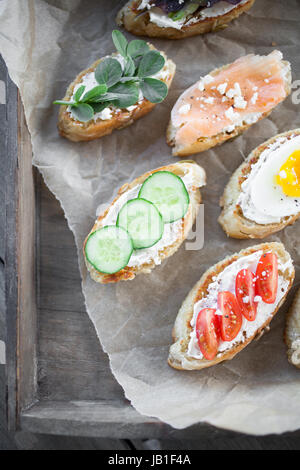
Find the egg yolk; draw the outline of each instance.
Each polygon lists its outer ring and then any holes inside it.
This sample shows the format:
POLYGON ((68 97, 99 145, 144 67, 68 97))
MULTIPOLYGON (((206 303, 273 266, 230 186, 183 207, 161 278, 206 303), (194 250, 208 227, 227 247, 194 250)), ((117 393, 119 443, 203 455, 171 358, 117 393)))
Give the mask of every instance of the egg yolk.
POLYGON ((275 176, 275 180, 277 184, 281 186, 283 191, 287 196, 296 197, 300 197, 300 150, 297 150, 292 153, 281 167, 279 173, 275 176))

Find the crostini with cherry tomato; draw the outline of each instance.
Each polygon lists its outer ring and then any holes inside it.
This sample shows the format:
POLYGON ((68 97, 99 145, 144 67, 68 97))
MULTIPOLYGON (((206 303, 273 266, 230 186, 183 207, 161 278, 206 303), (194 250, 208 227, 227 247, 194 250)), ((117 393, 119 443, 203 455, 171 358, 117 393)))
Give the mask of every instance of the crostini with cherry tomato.
POLYGON ((249 344, 253 339, 269 329, 269 324, 284 301, 292 285, 295 274, 292 259, 283 244, 274 242, 257 245, 243 250, 224 259, 205 272, 184 301, 176 319, 173 331, 173 338, 174 342, 170 348, 168 363, 174 368, 184 370, 202 369, 232 358, 249 344))

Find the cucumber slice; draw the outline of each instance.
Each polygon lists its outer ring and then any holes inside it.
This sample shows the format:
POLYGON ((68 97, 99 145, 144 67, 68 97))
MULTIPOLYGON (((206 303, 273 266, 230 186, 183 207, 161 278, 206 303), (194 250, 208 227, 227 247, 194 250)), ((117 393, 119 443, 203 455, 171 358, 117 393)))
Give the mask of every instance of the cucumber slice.
POLYGON ((101 228, 92 233, 88 238, 85 247, 85 251, 86 257, 90 264, 98 271, 102 273, 111 274, 118 272, 127 265, 132 254, 133 250, 133 244, 130 235, 122 228, 110 225, 101 228))
POLYGON ((165 223, 170 223, 184 217, 188 209, 189 203, 189 194, 181 178, 173 173, 166 171, 158 171, 149 176, 144 182, 139 192, 138 197, 143 198, 155 204, 161 214, 165 223))
POLYGON ((141 198, 136 198, 126 202, 119 212, 116 223, 120 227, 124 228, 130 235, 133 241, 134 249, 139 249, 151 247, 161 239, 163 233, 164 227, 162 216, 154 204, 141 198))

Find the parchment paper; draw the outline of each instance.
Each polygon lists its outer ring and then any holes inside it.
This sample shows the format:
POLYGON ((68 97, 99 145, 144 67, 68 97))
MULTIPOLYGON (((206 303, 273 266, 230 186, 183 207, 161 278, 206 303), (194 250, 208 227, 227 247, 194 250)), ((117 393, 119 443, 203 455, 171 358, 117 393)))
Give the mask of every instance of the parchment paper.
MULTIPOLYGON (((0 51, 6 61, 11 77, 20 89, 33 145, 34 159, 48 186, 60 201, 77 244, 82 283, 88 313, 95 327, 103 348, 109 354, 112 371, 135 408, 143 414, 157 417, 177 428, 183 428, 202 420, 227 429, 256 434, 279 433, 300 427, 300 372, 288 364, 283 340, 284 314, 295 292, 294 288, 285 305, 272 322, 271 332, 250 345, 233 360, 202 371, 182 372, 171 369, 166 363, 173 324, 179 308, 187 293, 207 268, 225 256, 257 242, 227 239, 217 222, 219 211, 218 202, 230 175, 254 147, 276 133, 300 126, 299 105, 293 104, 290 97, 272 113, 271 117, 253 126, 247 133, 233 141, 194 157, 207 171, 208 183, 202 192, 205 204, 205 247, 199 251, 181 250, 148 275, 140 275, 133 281, 102 287, 91 280, 84 265, 81 249, 83 240, 93 224, 96 208, 100 203, 110 202, 121 185, 150 169, 176 161, 165 141, 165 132, 171 108, 179 94, 202 75, 247 53, 269 53, 276 46, 292 64, 294 80, 300 77, 299 49, 300 45, 299 15, 300 1, 258 0, 252 9, 222 31, 179 41, 153 40, 154 45, 163 50, 177 63, 177 73, 167 100, 147 116, 128 128, 91 143, 72 143, 58 136, 56 125, 58 109, 50 104, 56 98, 62 98, 67 86, 79 72, 99 57, 112 52, 111 30, 116 27, 114 18, 122 2, 94 0, 2 0, 0 4, 0 51)), ((299 242, 300 222, 270 238, 283 241, 292 256, 299 276, 300 256, 299 242)))

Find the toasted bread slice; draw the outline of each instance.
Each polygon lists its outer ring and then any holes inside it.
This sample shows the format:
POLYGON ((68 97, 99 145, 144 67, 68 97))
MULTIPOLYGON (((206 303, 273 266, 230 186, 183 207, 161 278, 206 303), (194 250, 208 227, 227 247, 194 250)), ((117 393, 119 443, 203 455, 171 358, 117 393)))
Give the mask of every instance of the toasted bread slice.
POLYGON ((173 338, 174 344, 171 344, 168 361, 169 365, 176 369, 185 370, 197 370, 212 366, 223 361, 232 359, 235 355, 243 349, 256 337, 261 335, 268 327, 269 323, 283 303, 290 288, 293 282, 295 273, 289 254, 281 243, 266 243, 250 247, 228 257, 216 264, 205 272, 185 299, 180 309, 176 319, 173 331, 173 338), (192 331, 193 330, 190 323, 193 317, 194 304, 202 298, 206 296, 208 292, 208 287, 214 277, 221 273, 226 267, 238 259, 260 250, 266 252, 271 251, 277 254, 279 262, 279 267, 278 272, 288 283, 288 287, 286 292, 274 310, 271 316, 249 337, 242 342, 236 344, 231 348, 218 353, 213 360, 199 359, 192 357, 188 354, 188 347, 192 331), (282 271, 280 266, 283 266, 282 271))
MULTIPOLYGON (((228 130, 224 129, 214 135, 209 136, 199 135, 193 140, 187 143, 182 143, 178 141, 177 135, 178 131, 182 126, 176 127, 172 119, 172 113, 167 129, 166 136, 167 144, 173 147, 172 152, 173 156, 183 157, 204 151, 221 144, 236 137, 244 132, 254 124, 268 116, 272 111, 276 105, 272 104, 271 108, 263 112, 264 106, 262 106, 254 119, 251 119, 250 114, 248 119, 244 115, 241 124, 237 123, 233 129, 228 130)), ((291 72, 289 62, 280 59, 280 67, 282 71, 282 76, 284 88, 284 97, 279 102, 286 98, 291 93, 291 72)), ((216 78, 220 72, 224 71, 234 64, 228 64, 220 68, 213 70, 209 75, 216 78)), ((181 95, 175 104, 173 109, 176 107, 182 95, 181 95)), ((209 117, 211 123, 213 124, 212 116, 209 117)), ((193 88, 196 84, 186 90, 188 91, 193 88)), ((234 110, 239 113, 239 108, 234 110)), ((241 88, 243 88, 243 83, 241 83, 241 88)), ((272 51, 277 53, 280 51, 272 51)), ((244 56, 246 58, 252 56, 244 56)), ((213 113, 213 107, 211 112, 213 113)))
POLYGON ((288 348, 287 353, 288 359, 290 363, 299 368, 300 368, 300 289, 299 289, 289 310, 286 317, 286 325, 284 337, 285 338, 285 342, 288 348))
MULTIPOLYGON (((142 184, 148 176, 158 171, 169 171, 181 177, 189 173, 191 179, 191 184, 188 190, 190 201, 188 210, 183 219, 180 220, 180 229, 175 240, 170 244, 159 250, 155 257, 158 256, 158 261, 151 257, 141 264, 134 266, 127 266, 123 269, 113 274, 104 274, 96 270, 85 257, 86 264, 92 278, 97 282, 105 284, 118 282, 122 280, 132 280, 137 274, 144 273, 150 273, 154 267, 165 259, 175 253, 186 238, 195 220, 201 200, 201 196, 199 188, 205 184, 206 180, 205 170, 196 163, 192 161, 183 161, 178 163, 164 166, 148 172, 137 178, 130 183, 126 183, 120 188, 117 196, 109 207, 97 219, 90 233, 108 224, 104 220, 112 206, 116 204, 119 198, 128 191, 142 184)), ((84 242, 84 247, 87 240, 88 236, 84 242)))
MULTIPOLYGON (((144 98, 130 110, 126 109, 112 109, 112 118, 104 120, 98 118, 97 120, 93 120, 86 122, 81 122, 75 119, 68 110, 68 106, 60 106, 58 125, 58 129, 61 136, 65 137, 74 142, 83 141, 88 141, 96 139, 109 134, 115 129, 121 129, 128 126, 138 119, 149 113, 156 105, 144 98)), ((85 75, 94 71, 102 59, 98 59, 89 68, 81 72, 69 86, 63 100, 69 101, 72 97, 75 86, 80 83, 85 75)), ((176 67, 173 61, 169 59, 162 53, 166 59, 163 71, 167 72, 166 78, 162 79, 169 88, 172 82, 175 73, 176 67)), ((149 46, 154 49, 152 45, 149 46)), ((112 54, 114 57, 116 54, 112 54)))
POLYGON ((244 12, 248 11, 253 5, 255 0, 248 0, 236 6, 231 10, 226 13, 216 16, 204 18, 194 22, 194 21, 179 29, 171 27, 161 27, 150 21, 150 16, 148 12, 141 15, 141 10, 137 10, 137 8, 141 2, 140 0, 130 0, 118 13, 116 20, 119 26, 123 26, 128 31, 136 35, 171 39, 180 39, 223 29, 227 27, 228 23, 238 17, 244 12))
POLYGON ((294 223, 300 217, 300 212, 294 215, 284 217, 279 223, 259 224, 246 218, 237 202, 241 191, 241 185, 251 170, 251 166, 257 162, 263 152, 277 140, 285 137, 288 141, 292 136, 296 136, 300 135, 300 129, 296 129, 274 136, 253 150, 247 158, 233 174, 230 179, 225 189, 220 201, 220 206, 223 208, 218 220, 221 225, 228 236, 241 239, 248 238, 256 238, 261 239, 281 230, 287 226, 294 223))

